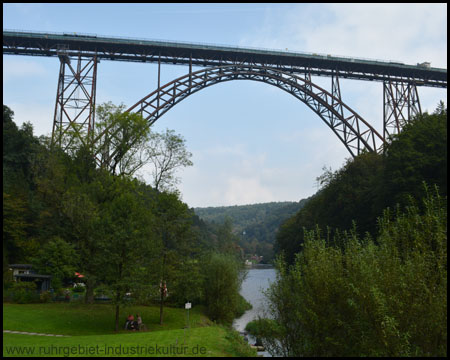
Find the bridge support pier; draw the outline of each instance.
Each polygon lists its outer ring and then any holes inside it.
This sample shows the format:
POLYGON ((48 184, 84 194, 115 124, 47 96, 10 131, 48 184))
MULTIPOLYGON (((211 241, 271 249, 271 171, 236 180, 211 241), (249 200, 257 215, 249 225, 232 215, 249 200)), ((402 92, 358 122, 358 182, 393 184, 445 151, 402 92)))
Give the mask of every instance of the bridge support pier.
POLYGON ((98 60, 96 56, 82 60, 81 54, 79 54, 76 62, 72 63, 67 53, 66 49, 60 48, 58 54, 60 61, 60 67, 53 124, 52 137, 52 146, 56 144, 65 151, 69 151, 69 153, 78 149, 81 144, 86 144, 88 137, 93 135, 95 120, 95 110, 96 88, 97 68, 98 60))
MULTIPOLYGON (((340 119, 344 118, 344 113, 342 103, 340 86, 339 81, 339 76, 338 71, 334 71, 331 78, 331 93, 333 97, 332 100, 332 108, 336 110, 338 116, 334 115, 334 114, 330 125, 334 127, 336 123, 340 122, 340 119)), ((343 135, 345 139, 348 137, 347 129, 344 126, 343 131, 343 135)))
POLYGON ((400 133, 405 124, 409 122, 412 118, 421 113, 421 108, 417 88, 415 84, 403 82, 385 81, 383 84, 383 117, 384 121, 383 134, 383 139, 389 142, 389 138, 394 135, 400 133))

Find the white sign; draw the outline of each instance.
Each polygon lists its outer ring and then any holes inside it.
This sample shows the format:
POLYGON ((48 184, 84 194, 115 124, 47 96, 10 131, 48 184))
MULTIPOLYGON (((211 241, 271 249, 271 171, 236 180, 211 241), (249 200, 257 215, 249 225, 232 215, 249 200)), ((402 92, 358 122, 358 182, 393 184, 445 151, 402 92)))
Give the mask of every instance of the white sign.
POLYGON ((189 302, 185 304, 185 309, 191 309, 191 302, 190 304, 189 302))

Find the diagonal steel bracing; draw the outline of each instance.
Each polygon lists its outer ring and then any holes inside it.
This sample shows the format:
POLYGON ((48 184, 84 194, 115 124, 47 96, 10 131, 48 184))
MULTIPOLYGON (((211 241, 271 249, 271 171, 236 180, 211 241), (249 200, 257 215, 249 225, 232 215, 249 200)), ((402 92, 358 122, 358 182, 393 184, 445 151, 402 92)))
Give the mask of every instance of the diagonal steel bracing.
MULTIPOLYGON (((262 64, 249 64, 245 63, 212 67, 192 72, 192 63, 189 64, 189 73, 164 85, 160 83, 161 60, 158 64, 158 88, 126 111, 138 112, 147 119, 150 126, 172 107, 188 96, 202 89, 218 83, 234 80, 250 80, 263 82, 277 87, 291 94, 311 108, 330 128, 344 144, 353 157, 365 150, 381 152, 384 143, 393 135, 400 132, 403 126, 414 116, 421 113, 420 104, 416 86, 410 82, 389 81, 383 83, 384 105, 384 124, 382 136, 364 119, 342 101, 339 81, 340 73, 336 70, 331 73, 331 93, 313 83, 311 79, 312 71, 305 66, 302 77, 282 66, 273 67, 262 64)), ((52 137, 52 143, 56 143, 67 151, 73 151, 86 142, 93 133, 94 127, 97 62, 97 57, 84 59, 79 55, 74 69, 63 47, 59 52, 60 68, 52 137)), ((88 142, 95 144, 106 132, 111 138, 116 135, 108 130, 88 142)), ((117 154, 109 154, 109 149, 98 149, 98 153, 108 152, 108 157, 113 157, 117 154)))
MULTIPOLYGON (((304 78, 281 70, 276 68, 244 64, 242 65, 232 65, 209 68, 187 74, 159 87, 127 110, 140 113, 147 120, 150 126, 175 105, 190 95, 205 88, 222 82, 234 80, 250 80, 263 82, 277 87, 291 94, 311 108, 332 130, 344 144, 353 157, 365 150, 370 151, 377 151, 382 147, 383 139, 372 126, 341 100, 337 74, 333 81, 332 94, 311 82, 311 75, 307 73, 304 78)), ((113 152, 110 157, 116 156, 113 152)))
POLYGON ((414 117, 422 113, 416 85, 412 82, 403 82, 387 81, 383 83, 383 133, 383 137, 387 142, 394 135, 399 134, 405 124, 409 122, 414 117))
POLYGON ((409 65, 397 62, 352 58, 321 54, 225 46, 158 40, 106 37, 93 34, 33 32, 3 30, 3 54, 55 57, 59 57, 61 62, 58 83, 52 137, 52 144, 56 143, 69 152, 87 142, 94 129, 96 75, 98 59, 138 62, 158 63, 158 81, 156 102, 149 97, 142 100, 133 111, 140 111, 149 118, 149 124, 153 122, 172 106, 190 94, 213 84, 230 80, 253 80, 272 84, 290 93, 313 109, 341 140, 352 155, 359 154, 363 149, 380 151, 382 143, 400 132, 403 126, 421 111, 417 86, 447 88, 447 70, 432 67, 426 62, 415 65, 409 65), (382 82, 384 99, 383 136, 379 136, 373 128, 342 101, 339 83, 339 78, 382 82), (189 74, 163 86, 159 83, 161 64, 176 64, 189 67, 189 74), (312 84, 311 75, 328 77, 332 79, 331 94, 312 84), (192 73, 192 66, 205 67, 200 72, 192 73), (72 67, 69 58, 78 59, 77 67, 72 67), (82 57, 86 63, 82 66, 82 57))
POLYGON ((93 134, 95 118, 95 108, 96 88, 97 66, 98 61, 96 57, 84 59, 79 55, 77 61, 73 65, 63 48, 59 51, 60 65, 52 134, 52 145, 56 144, 65 151, 72 152, 77 149, 81 144, 85 145, 89 137, 93 134))

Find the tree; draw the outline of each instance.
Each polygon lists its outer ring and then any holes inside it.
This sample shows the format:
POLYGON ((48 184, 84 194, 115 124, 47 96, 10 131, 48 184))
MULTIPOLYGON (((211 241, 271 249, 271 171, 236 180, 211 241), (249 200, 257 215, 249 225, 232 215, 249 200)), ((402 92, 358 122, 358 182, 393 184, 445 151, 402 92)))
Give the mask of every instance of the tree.
POLYGON ((237 256, 237 247, 238 237, 233 234, 232 230, 233 226, 231 218, 227 217, 223 223, 217 226, 217 251, 220 253, 231 254, 229 255, 237 256))
POLYGON ((125 178, 116 178, 109 191, 114 192, 115 196, 109 201, 102 205, 101 213, 103 237, 100 241, 100 257, 101 265, 98 269, 97 275, 105 286, 113 293, 113 302, 116 308, 115 317, 115 330, 119 331, 120 306, 127 303, 126 293, 132 293, 144 283, 148 282, 151 272, 155 270, 153 266, 154 256, 152 252, 155 246, 152 234, 153 215, 145 205, 136 190, 135 183, 125 178))
MULTIPOLYGON (((13 198, 7 193, 3 192, 3 252, 7 259, 13 263, 24 258, 25 247, 26 229, 28 225, 25 218, 26 214, 24 203, 24 201, 19 198, 13 198)), ((3 268, 5 274, 8 268, 8 263, 6 262, 3 268)))
POLYGON ((90 183, 85 183, 78 186, 74 186, 67 190, 63 197, 63 212, 68 219, 72 241, 75 245, 82 260, 78 265, 77 270, 85 276, 86 290, 85 303, 94 303, 94 289, 98 282, 98 272, 102 269, 101 252, 101 240, 104 235, 101 226, 102 222, 101 215, 101 205, 108 200, 105 193, 109 187, 105 180, 109 180, 107 175, 103 181, 99 178, 90 183))
POLYGON ((175 176, 175 171, 181 167, 192 166, 193 164, 190 160, 192 154, 186 150, 185 141, 180 135, 176 135, 174 131, 166 129, 165 133, 153 133, 150 135, 150 139, 147 150, 147 155, 153 167, 152 173, 153 182, 152 184, 155 189, 160 190, 170 190, 174 185, 178 183, 178 179, 175 176))
POLYGON ((422 180, 431 185, 437 184, 442 195, 447 195, 447 111, 442 102, 433 114, 423 113, 405 126, 402 132, 395 136, 394 140, 386 147, 386 152, 383 190, 383 196, 387 201, 387 205, 393 207, 397 203, 407 204, 409 194, 418 199, 423 196, 422 180))
POLYGON ((82 260, 77 265, 77 270, 85 276, 86 288, 85 303, 94 303, 94 289, 98 282, 96 275, 99 267, 99 241, 103 235, 100 231, 100 208, 103 203, 109 201, 113 193, 109 192, 109 188, 114 179, 108 172, 101 169, 96 169, 94 160, 88 147, 83 146, 70 156, 58 148, 48 149, 40 154, 33 169, 38 184, 36 193, 40 199, 39 217, 36 222, 42 244, 46 243, 48 238, 58 237, 73 245, 82 260))
POLYGON ((150 128, 146 120, 140 114, 124 112, 125 105, 122 104, 117 106, 109 102, 96 107, 96 111, 97 121, 95 127, 95 133, 92 139, 95 151, 100 160, 101 165, 106 168, 114 174, 131 176, 149 161, 147 153, 147 144, 150 140, 150 128))
POLYGON ((39 145, 37 140, 33 135, 33 129, 32 124, 28 122, 24 123, 20 129, 16 125, 13 120, 14 112, 8 107, 4 105, 3 108, 3 188, 20 190, 22 192, 29 190, 32 180, 32 176, 31 165, 36 153, 39 149, 39 145))
POLYGON ((240 273, 241 267, 234 255, 214 253, 209 256, 206 262, 204 269, 205 276, 204 285, 205 298, 208 314, 212 320, 222 323, 229 324, 233 321, 239 305, 240 297, 239 293, 243 278, 240 273))
POLYGON ((398 210, 394 215, 387 209, 379 220, 379 230, 375 240, 370 236, 360 238, 354 229, 342 235, 342 248, 330 244, 319 229, 308 231, 302 251, 296 255, 294 263, 289 267, 282 258, 278 263, 277 281, 271 285, 266 294, 269 302, 269 317, 276 322, 268 322, 269 329, 262 335, 272 354, 288 356, 321 356, 344 357, 369 356, 445 356, 447 352, 447 215, 446 200, 436 192, 423 200, 423 211, 413 202, 402 211, 398 210))
POLYGON ((295 256, 301 249, 307 230, 312 230, 318 226, 323 232, 328 234, 329 241, 336 241, 334 234, 341 231, 350 229, 356 222, 358 232, 362 234, 368 232, 373 234, 376 230, 376 217, 381 214, 382 209, 378 195, 381 191, 381 180, 383 172, 383 157, 375 153, 365 153, 348 160, 342 168, 334 172, 325 169, 325 173, 317 179, 325 186, 319 190, 296 215, 283 223, 277 235, 275 249, 279 254, 283 251, 289 264, 293 263, 295 256))
POLYGON ((156 222, 154 228, 156 232, 158 240, 158 244, 154 249, 154 253, 157 254, 159 271, 157 273, 160 279, 156 279, 159 285, 160 317, 160 324, 163 325, 163 316, 164 302, 167 296, 167 291, 171 291, 169 288, 177 273, 174 268, 186 257, 190 254, 190 250, 187 244, 187 240, 191 238, 190 229, 191 231, 191 215, 187 206, 179 200, 177 192, 173 193, 163 192, 158 194, 154 209, 156 217, 156 222))
POLYGON ((52 275, 52 285, 54 289, 58 289, 62 287, 64 280, 73 278, 79 261, 78 256, 73 246, 62 239, 58 237, 54 237, 38 251, 33 260, 33 267, 40 273, 52 275))
POLYGON ((186 150, 184 139, 173 131, 168 129, 163 133, 152 132, 146 120, 140 114, 123 112, 125 105, 116 106, 109 102, 97 107, 97 121, 94 135, 92 139, 96 153, 102 165, 107 168, 114 174, 131 176, 147 164, 152 164, 153 187, 158 190, 169 190, 178 182, 174 172, 179 168, 193 165, 189 158, 193 155, 186 150))
MULTIPOLYGON (((203 283, 204 275, 200 255, 191 251, 185 254, 179 254, 177 264, 172 269, 170 299, 171 303, 177 306, 184 306, 185 302, 197 303, 197 304, 201 303, 204 298, 204 292, 203 283)), ((194 243, 190 243, 190 247, 196 245, 194 243)))
POLYGON ((425 181, 429 186, 437 185, 442 195, 447 195, 447 110, 442 102, 433 114, 421 114, 407 124, 399 134, 393 137, 392 142, 386 146, 384 156, 373 153, 364 153, 348 161, 340 170, 333 172, 325 168, 325 173, 316 180, 323 186, 295 216, 285 222, 280 228, 274 250, 279 253, 284 251, 288 263, 293 264, 295 253, 300 252, 305 236, 305 230, 312 230, 318 225, 323 232, 328 234, 330 241, 338 241, 339 237, 333 237, 337 232, 350 229, 354 222, 360 235, 368 232, 374 236, 376 229, 376 218, 382 215, 383 209, 387 207, 395 208, 397 203, 405 205, 410 195, 417 199, 424 197, 422 182, 425 181))
POLYGON ((33 126, 29 123, 24 123, 19 129, 13 121, 14 112, 7 106, 3 104, 3 219, 4 223, 3 230, 3 244, 5 264, 4 269, 9 262, 28 262, 31 255, 35 253, 38 244, 34 235, 34 224, 36 215, 34 190, 36 185, 33 164, 39 153, 42 149, 33 134, 33 126))

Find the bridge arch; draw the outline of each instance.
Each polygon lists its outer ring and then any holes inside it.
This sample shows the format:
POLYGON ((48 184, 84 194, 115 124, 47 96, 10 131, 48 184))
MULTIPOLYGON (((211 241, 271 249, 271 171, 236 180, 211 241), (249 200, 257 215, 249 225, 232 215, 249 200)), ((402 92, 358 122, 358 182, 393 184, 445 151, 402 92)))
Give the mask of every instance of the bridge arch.
POLYGON ((305 78, 273 68, 253 65, 229 65, 208 68, 189 73, 174 80, 160 87, 140 100, 126 111, 140 113, 151 125, 155 122, 165 113, 182 100, 200 90, 218 83, 234 80, 251 80, 263 82, 277 87, 289 93, 304 103, 310 108, 325 122, 344 144, 352 156, 360 154, 362 150, 379 151, 382 147, 384 140, 373 127, 353 110, 339 99, 320 87, 305 78))

